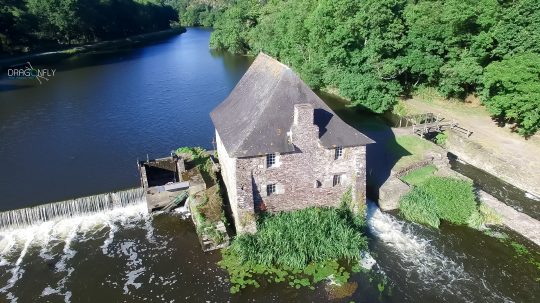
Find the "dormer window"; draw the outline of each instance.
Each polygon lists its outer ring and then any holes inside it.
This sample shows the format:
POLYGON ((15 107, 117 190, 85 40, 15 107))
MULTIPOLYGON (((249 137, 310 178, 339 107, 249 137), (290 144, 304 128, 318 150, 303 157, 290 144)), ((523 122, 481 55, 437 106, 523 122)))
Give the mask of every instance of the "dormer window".
POLYGON ((276 155, 274 154, 267 154, 266 157, 266 167, 269 168, 276 166, 276 155))
POLYGON ((341 146, 335 148, 335 160, 341 159, 343 156, 343 147, 339 147, 341 146))

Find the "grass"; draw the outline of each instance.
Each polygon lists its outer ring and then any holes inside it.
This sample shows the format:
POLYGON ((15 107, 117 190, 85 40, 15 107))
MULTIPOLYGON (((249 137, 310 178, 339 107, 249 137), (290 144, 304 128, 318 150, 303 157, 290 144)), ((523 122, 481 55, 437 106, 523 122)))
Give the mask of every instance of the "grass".
POLYGON ((415 135, 403 135, 395 138, 395 141, 390 141, 387 143, 387 147, 392 154, 399 159, 394 167, 396 169, 403 168, 416 162, 422 161, 424 157, 427 152, 434 149, 434 145, 430 142, 419 137, 415 135))
POLYGON ((230 248, 239 256, 242 261, 250 261, 258 264, 284 266, 298 269, 303 268, 312 262, 319 262, 334 259, 358 260, 360 251, 367 249, 367 239, 362 233, 364 222, 353 215, 347 210, 331 208, 308 208, 300 210, 269 215, 258 223, 258 232, 254 235, 245 234, 237 237, 230 248))
POLYGON ((257 233, 253 235, 247 234, 240 235, 235 238, 230 247, 222 251, 223 259, 219 264, 228 271, 232 285, 231 292, 235 293, 249 285, 259 287, 261 283, 286 283, 293 288, 308 287, 313 288, 312 284, 331 278, 336 284, 341 285, 348 281, 351 273, 337 261, 350 262, 357 262, 360 258, 360 252, 367 249, 367 239, 363 233, 365 222, 363 218, 355 215, 346 208, 308 208, 301 210, 268 215, 259 219, 257 233), (267 279, 261 280, 262 276, 267 279))
POLYGON ((406 176, 401 177, 401 180, 409 184, 410 185, 419 185, 424 182, 430 177, 437 171, 437 169, 435 165, 428 165, 423 167, 422 167, 412 170, 405 175, 406 176))
POLYGON ((399 207, 401 212, 408 220, 438 228, 441 220, 460 225, 468 224, 469 219, 478 211, 472 184, 471 182, 456 179, 443 177, 430 177, 419 185, 414 187, 410 192, 401 198, 399 207))

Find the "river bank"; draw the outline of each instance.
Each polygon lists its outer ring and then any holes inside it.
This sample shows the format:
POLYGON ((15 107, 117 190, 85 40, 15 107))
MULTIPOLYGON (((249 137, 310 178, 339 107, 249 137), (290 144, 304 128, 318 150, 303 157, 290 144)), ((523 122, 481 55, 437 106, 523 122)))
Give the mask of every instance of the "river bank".
POLYGON ((51 62, 57 60, 65 59, 80 54, 101 51, 113 51, 122 48, 142 46, 148 43, 166 39, 172 36, 184 33, 187 30, 183 27, 178 27, 156 32, 137 35, 124 38, 94 43, 75 46, 72 45, 64 48, 17 56, 12 58, 0 58, 0 68, 4 69, 8 67, 20 65, 30 61, 35 64, 39 64, 45 62, 51 62))
POLYGON ((538 134, 526 139, 513 132, 508 128, 499 127, 483 106, 461 102, 434 99, 428 101, 413 98, 402 102, 410 113, 425 113, 430 112, 443 118, 447 121, 453 121, 473 132, 471 136, 465 138, 455 135, 449 136, 445 147, 451 152, 467 162, 533 195, 540 197, 540 178, 535 178, 540 170, 540 135, 538 134))
MULTIPOLYGON (((387 178, 378 189, 378 203, 380 208, 385 211, 393 211, 399 208, 400 199, 412 189, 413 185, 405 183, 403 177, 413 170, 423 167, 430 166, 435 167, 434 176, 447 177, 458 179, 469 180, 475 184, 478 202, 488 206, 500 216, 502 224, 519 234, 540 247, 540 240, 536 231, 540 228, 540 222, 535 218, 538 214, 534 204, 528 206, 535 201, 524 201, 519 204, 508 200, 503 192, 497 192, 492 189, 497 187, 497 179, 490 176, 490 186, 485 185, 484 176, 473 173, 462 167, 465 163, 460 166, 456 167, 455 162, 459 160, 447 156, 448 150, 434 143, 411 134, 411 130, 407 128, 393 128, 392 132, 395 137, 387 146, 399 159, 393 166, 387 178), (490 193, 483 191, 488 189, 490 193), (393 145, 394 140, 397 145, 393 145), (497 198, 492 196, 497 194, 497 198)), ((459 137, 460 135, 451 131, 447 131, 448 137, 454 136, 459 137)), ((524 191, 521 195, 526 199, 524 191)), ((499 187, 503 187, 501 180, 499 187)))
MULTIPOLYGON (((211 149, 214 132, 208 113, 228 95, 251 63, 247 57, 208 51, 209 30, 190 28, 185 34, 139 48, 103 54, 87 53, 57 62, 58 71, 54 78, 40 85, 34 80, 4 82, 18 86, 0 92, 0 155, 3 160, 3 169, 0 173, 0 189, 3 209, 12 209, 136 186, 140 183, 136 167, 136 160, 162 156, 179 145, 202 146, 211 149)), ((194 223, 179 218, 180 214, 149 214, 145 201, 131 201, 126 207, 33 225, 26 229, 0 232, 0 301, 37 302, 45 301, 84 302, 202 301, 223 302, 325 302, 331 300, 326 289, 331 282, 322 280, 311 289, 290 287, 288 283, 265 284, 258 288, 250 286, 236 294, 231 294, 229 276, 216 264, 222 259, 219 252, 202 253, 194 223)), ((381 286, 366 273, 352 273, 350 279, 359 286, 344 302, 531 302, 539 301, 538 271, 518 256, 513 248, 479 231, 467 227, 445 224, 436 230, 405 221, 396 212, 382 212, 372 203, 368 203, 368 242, 377 263, 374 268, 389 281, 381 286)), ((395 144, 396 136, 380 118, 357 112, 326 97, 324 99, 338 115, 351 118, 347 121, 378 141, 367 151, 369 179, 384 178, 395 158, 386 154, 389 145, 402 152, 401 157, 408 159, 406 153, 395 144)), ((509 231, 509 240, 528 245, 521 237, 509 231)))

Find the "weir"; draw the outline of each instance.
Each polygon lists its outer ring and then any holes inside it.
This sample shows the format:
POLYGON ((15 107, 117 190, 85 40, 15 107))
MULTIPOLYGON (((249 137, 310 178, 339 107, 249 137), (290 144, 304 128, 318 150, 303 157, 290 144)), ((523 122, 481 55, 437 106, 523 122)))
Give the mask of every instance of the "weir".
POLYGON ((82 214, 95 213, 116 208, 124 207, 131 204, 135 204, 145 198, 144 190, 141 187, 115 192, 101 194, 45 204, 32 207, 0 212, 0 230, 4 230, 23 227, 56 219, 67 218, 77 216, 82 214))

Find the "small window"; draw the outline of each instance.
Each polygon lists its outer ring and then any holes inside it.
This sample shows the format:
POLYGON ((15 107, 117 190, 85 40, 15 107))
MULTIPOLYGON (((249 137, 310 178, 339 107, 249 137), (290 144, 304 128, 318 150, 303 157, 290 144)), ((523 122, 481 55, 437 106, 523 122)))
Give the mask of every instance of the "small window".
POLYGON ((267 168, 274 167, 276 164, 276 155, 274 154, 267 154, 266 157, 266 164, 267 168))
POLYGON ((276 184, 268 184, 267 187, 267 196, 269 196, 276 193, 276 184))
POLYGON ((315 182, 315 188, 321 188, 322 186, 322 185, 321 181, 317 180, 315 182))
POLYGON ((333 178, 333 186, 336 186, 341 185, 342 181, 342 175, 334 175, 333 178))
POLYGON ((343 148, 341 147, 336 147, 335 150, 335 160, 339 159, 343 157, 343 148))

